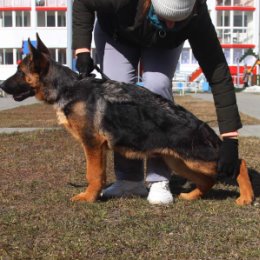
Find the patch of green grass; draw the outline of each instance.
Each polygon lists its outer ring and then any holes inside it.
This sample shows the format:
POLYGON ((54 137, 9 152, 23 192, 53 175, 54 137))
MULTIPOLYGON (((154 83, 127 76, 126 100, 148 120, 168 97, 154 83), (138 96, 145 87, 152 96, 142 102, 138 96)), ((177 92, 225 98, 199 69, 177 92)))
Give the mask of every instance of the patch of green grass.
MULTIPOLYGON (((77 188, 73 187, 69 183, 85 185, 85 159, 80 145, 63 130, 55 131, 41 131, 21 134, 1 135, 0 152, 0 259, 48 259, 231 259, 260 259, 260 209, 259 204, 260 182, 260 164, 259 160, 260 148, 260 139, 254 138, 241 138, 240 145, 241 156, 247 160, 252 176, 258 205, 242 207, 235 206, 235 200, 238 195, 238 189, 234 181, 224 181, 216 185, 203 200, 192 202, 177 200, 177 193, 182 190, 179 180, 173 177, 171 187, 176 201, 168 206, 152 206, 144 199, 137 198, 129 199, 117 199, 91 204, 69 202, 72 196, 82 191, 85 187, 77 188)), ((107 170, 108 182, 114 181, 113 163, 112 154, 109 152, 107 170)))

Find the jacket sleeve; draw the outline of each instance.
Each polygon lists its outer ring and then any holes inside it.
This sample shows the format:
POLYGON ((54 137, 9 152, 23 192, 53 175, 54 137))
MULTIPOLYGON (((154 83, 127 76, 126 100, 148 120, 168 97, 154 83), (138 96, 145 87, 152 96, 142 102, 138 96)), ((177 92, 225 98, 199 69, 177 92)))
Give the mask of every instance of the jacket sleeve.
POLYGON ((91 46, 92 36, 93 26, 94 28, 95 12, 84 2, 88 2, 86 1, 78 0, 74 0, 73 4, 72 19, 72 47, 73 49, 84 48, 90 48, 91 46))
POLYGON ((210 18, 206 4, 203 4, 200 9, 197 16, 191 24, 189 29, 188 38, 194 55, 202 69, 205 76, 211 87, 214 99, 216 110, 220 134, 237 130, 242 127, 237 105, 234 87, 232 79, 227 62, 219 41, 213 24, 210 18))

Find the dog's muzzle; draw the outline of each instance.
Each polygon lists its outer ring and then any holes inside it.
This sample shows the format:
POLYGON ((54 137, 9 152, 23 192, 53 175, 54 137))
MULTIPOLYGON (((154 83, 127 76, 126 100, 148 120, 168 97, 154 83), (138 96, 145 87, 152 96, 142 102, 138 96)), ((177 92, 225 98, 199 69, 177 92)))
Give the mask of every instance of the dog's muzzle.
POLYGON ((35 91, 32 88, 28 87, 25 85, 20 86, 20 88, 18 89, 8 87, 8 84, 7 86, 6 81, 5 81, 0 85, 0 89, 1 89, 7 94, 12 95, 15 101, 21 101, 27 98, 35 95, 35 91))

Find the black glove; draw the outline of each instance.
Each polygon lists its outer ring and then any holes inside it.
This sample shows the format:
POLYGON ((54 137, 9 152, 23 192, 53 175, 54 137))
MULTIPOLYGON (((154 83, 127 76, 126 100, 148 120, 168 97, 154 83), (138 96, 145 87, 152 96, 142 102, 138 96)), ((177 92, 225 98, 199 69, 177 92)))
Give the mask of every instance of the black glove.
POLYGON ((236 139, 228 138, 224 138, 222 144, 220 148, 220 151, 218 165, 217 170, 219 174, 224 174, 229 177, 236 177, 239 171, 239 167, 238 148, 238 140, 236 139))
POLYGON ((94 64, 93 60, 90 55, 90 52, 83 52, 78 54, 77 53, 76 67, 82 77, 88 77, 90 74, 94 69, 94 64))

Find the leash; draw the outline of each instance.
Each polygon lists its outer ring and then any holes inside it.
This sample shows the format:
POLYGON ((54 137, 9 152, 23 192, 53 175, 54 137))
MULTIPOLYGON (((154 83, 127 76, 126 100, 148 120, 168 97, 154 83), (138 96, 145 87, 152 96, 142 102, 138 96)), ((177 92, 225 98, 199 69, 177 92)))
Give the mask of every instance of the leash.
POLYGON ((105 74, 103 72, 98 66, 99 65, 95 64, 94 67, 95 70, 101 74, 102 78, 106 80, 110 80, 110 78, 105 74))
MULTIPOLYGON (((94 66, 94 68, 97 72, 101 74, 102 78, 102 79, 106 80, 110 80, 110 78, 104 73, 103 72, 98 66, 96 63, 94 66)), ((95 74, 91 73, 89 74, 83 73, 79 73, 78 75, 78 79, 81 80, 85 78, 95 78, 95 74)))

